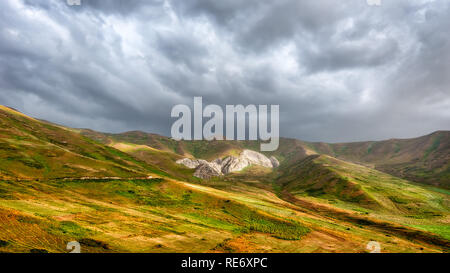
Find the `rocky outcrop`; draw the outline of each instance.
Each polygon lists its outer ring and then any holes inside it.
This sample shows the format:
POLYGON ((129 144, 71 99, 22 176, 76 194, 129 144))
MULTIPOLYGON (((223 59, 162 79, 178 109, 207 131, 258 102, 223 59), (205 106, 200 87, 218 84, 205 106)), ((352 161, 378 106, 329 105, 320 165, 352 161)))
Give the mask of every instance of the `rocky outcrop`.
POLYGON ((196 169, 194 176, 204 179, 209 179, 213 177, 240 171, 251 165, 256 165, 269 168, 275 168, 279 166, 279 161, 273 156, 269 158, 262 154, 254 151, 248 150, 244 150, 239 157, 229 156, 222 159, 220 158, 213 160, 215 161, 210 162, 200 159, 189 159, 187 158, 179 160, 175 163, 180 164, 192 169, 196 169))
POLYGON ((213 177, 215 177, 223 175, 221 171, 220 166, 215 163, 210 163, 206 162, 206 163, 199 165, 196 169, 194 176, 203 179, 210 179, 213 177))
POLYGON ((222 173, 226 174, 234 172, 242 171, 245 168, 250 165, 248 161, 247 160, 240 157, 238 158, 231 156, 229 156, 222 160, 221 165, 221 167, 222 173))
POLYGON ((186 166, 187 168, 194 169, 203 164, 208 163, 206 160, 198 159, 193 159, 186 158, 178 160, 177 159, 176 163, 179 164, 186 166))
POLYGON ((248 161, 250 165, 257 165, 269 168, 273 168, 273 166, 271 160, 264 155, 260 153, 250 150, 244 150, 240 155, 240 159, 248 161))
POLYGON ((271 155, 270 160, 272 164, 273 168, 276 168, 280 166, 280 164, 278 160, 273 156, 272 157, 271 155))

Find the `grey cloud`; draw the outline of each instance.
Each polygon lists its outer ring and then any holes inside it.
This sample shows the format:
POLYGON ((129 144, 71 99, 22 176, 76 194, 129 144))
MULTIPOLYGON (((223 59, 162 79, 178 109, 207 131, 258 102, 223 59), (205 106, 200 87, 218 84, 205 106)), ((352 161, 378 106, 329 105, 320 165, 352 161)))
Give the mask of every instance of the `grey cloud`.
POLYGON ((252 0, 242 1, 238 0, 218 1, 201 0, 181 1, 173 0, 172 4, 177 12, 185 16, 190 17, 206 16, 214 22, 223 26, 235 23, 234 20, 239 20, 255 11, 260 5, 270 2, 265 0, 252 0))
POLYGON ((191 70, 200 74, 205 72, 208 69, 207 64, 204 63, 204 59, 209 55, 207 47, 201 45, 199 41, 194 40, 189 36, 185 34, 177 34, 167 33, 161 34, 160 32, 157 36, 157 49, 165 56, 170 59, 173 63, 185 65, 187 67, 191 70))
POLYGON ((63 0, 43 1, 22 1, 4 0, 0 5, 0 102, 37 117, 75 127, 84 127, 111 132, 142 130, 169 135, 171 123, 170 112, 173 105, 181 103, 191 104, 194 96, 203 96, 205 104, 279 104, 281 109, 281 135, 315 141, 348 141, 419 136, 435 130, 450 129, 450 97, 449 90, 450 38, 446 35, 450 26, 450 4, 446 1, 394 1, 385 3, 379 8, 367 6, 364 0, 338 1, 293 1, 212 1, 200 0, 170 1, 82 1, 82 7, 70 7, 63 0))
POLYGON ((396 41, 392 39, 386 41, 374 42, 370 42, 358 45, 353 44, 348 42, 335 44, 331 43, 323 42, 320 49, 314 48, 312 51, 311 48, 305 48, 300 50, 300 62, 305 65, 308 71, 311 72, 335 70, 343 69, 374 67, 388 63, 393 60, 398 52, 398 45, 396 41))
MULTIPOLYGON (((237 40, 244 49, 250 47, 251 50, 264 50, 273 45, 276 45, 284 40, 291 39, 298 35, 303 35, 309 32, 313 32, 320 35, 320 33, 326 31, 339 21, 348 10, 344 9, 342 4, 335 1, 321 0, 319 1, 277 1, 275 4, 267 6, 262 12, 262 16, 256 16, 256 20, 250 21, 250 25, 242 24, 243 31, 237 30, 237 40), (334 8, 328 8, 331 4, 334 8)), ((325 34, 331 34, 330 31, 325 34)))

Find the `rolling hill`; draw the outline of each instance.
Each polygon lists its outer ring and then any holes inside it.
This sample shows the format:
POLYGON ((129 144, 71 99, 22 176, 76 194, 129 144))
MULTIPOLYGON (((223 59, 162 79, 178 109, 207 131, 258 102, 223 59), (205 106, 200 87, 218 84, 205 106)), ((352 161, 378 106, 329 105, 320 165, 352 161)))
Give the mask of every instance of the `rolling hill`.
POLYGON ((334 144, 318 143, 309 143, 309 147, 318 153, 328 155, 345 160, 364 164, 390 174, 407 179, 418 182, 446 188, 450 188, 450 131, 439 131, 429 135, 412 139, 393 139, 384 141, 334 144))
MULTIPOLYGON (((439 131, 426 136, 412 139, 395 139, 384 141, 334 144, 305 142, 294 139, 281 138, 279 148, 276 152, 263 153, 269 156, 276 156, 282 164, 287 165, 302 160, 308 156, 315 154, 325 155, 373 168, 404 179, 448 189, 450 188, 450 131, 439 131)), ((119 134, 105 134, 94 132, 90 130, 84 130, 82 134, 108 145, 112 143, 126 143, 143 145, 184 157, 199 158, 209 160, 230 155, 237 155, 244 149, 258 150, 259 142, 253 141, 176 141, 164 136, 136 131, 119 134)))
POLYGON ((366 143, 333 144, 311 143, 293 139, 281 139, 279 150, 265 155, 276 157, 282 165, 274 169, 253 165, 239 172, 207 180, 193 178, 193 170, 174 163, 184 157, 210 160, 240 153, 243 149, 258 150, 260 142, 252 141, 175 141, 166 137, 137 131, 120 134, 107 134, 85 129, 73 129, 28 117, 13 109, 0 106, 0 252, 66 252, 66 243, 74 240, 81 243, 83 252, 367 252, 366 244, 373 239, 381 243, 383 252, 450 252, 450 232, 448 228, 450 219, 449 193, 445 188, 448 169, 448 132, 439 132, 419 139, 366 143), (421 177, 419 170, 429 170, 423 177, 425 185, 410 181, 407 176, 421 177))
POLYGON ((28 117, 13 109, 0 106, 0 173, 3 178, 35 179, 95 177, 144 177, 156 173, 161 173, 158 168, 145 164, 131 156, 116 149, 102 145, 80 134, 76 130, 66 128, 28 117))
POLYGON ((438 194, 434 194, 419 185, 361 165, 347 162, 325 155, 313 155, 297 163, 284 167, 276 181, 282 185, 284 189, 295 195, 304 196, 323 199, 332 204, 345 208, 359 208, 363 211, 384 211, 391 214, 404 215, 431 215, 441 215, 445 214, 449 205, 447 201, 438 194))

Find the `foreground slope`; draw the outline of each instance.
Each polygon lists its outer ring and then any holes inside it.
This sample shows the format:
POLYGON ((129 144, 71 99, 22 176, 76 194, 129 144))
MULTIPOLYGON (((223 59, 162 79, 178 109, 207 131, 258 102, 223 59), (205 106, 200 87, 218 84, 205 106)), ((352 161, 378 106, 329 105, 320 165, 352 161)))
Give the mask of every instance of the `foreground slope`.
POLYGON ((440 252, 449 250, 447 241, 433 234, 378 221, 376 226, 369 218, 356 215, 345 216, 339 215, 343 211, 333 211, 332 216, 308 207, 285 201, 267 189, 240 183, 215 181, 213 185, 198 185, 167 179, 135 180, 106 180, 46 181, 5 181, 0 184, 0 251, 13 252, 65 252, 66 243, 74 240, 81 243, 83 252, 366 252, 367 241, 375 240, 381 243, 383 252, 440 252))

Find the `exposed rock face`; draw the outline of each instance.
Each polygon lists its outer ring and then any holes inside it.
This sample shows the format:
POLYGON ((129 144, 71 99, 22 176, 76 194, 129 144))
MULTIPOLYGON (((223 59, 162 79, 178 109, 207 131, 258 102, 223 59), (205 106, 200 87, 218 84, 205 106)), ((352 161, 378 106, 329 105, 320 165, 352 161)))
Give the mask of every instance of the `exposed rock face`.
POLYGON ((194 174, 194 176, 202 179, 210 179, 210 178, 219 176, 223 175, 220 169, 220 166, 215 163, 210 163, 206 162, 206 163, 199 165, 196 170, 194 174))
POLYGON ((202 164, 209 163, 205 160, 199 159, 195 159, 183 158, 185 159, 181 159, 175 162, 178 164, 180 164, 185 166, 191 169, 195 169, 196 168, 200 165, 202 164))
POLYGON ((273 156, 272 157, 271 155, 270 160, 272 164, 273 168, 275 168, 279 167, 280 164, 278 160, 273 156))
POLYGON ((208 165, 219 173, 222 174, 222 167, 221 165, 216 163, 217 162, 211 162, 206 164, 208 164, 208 165))
POLYGON ((254 151, 248 150, 244 150, 240 155, 240 159, 243 160, 247 160, 250 164, 255 165, 257 165, 269 168, 273 168, 273 166, 271 160, 264 155, 260 153, 254 151))
POLYGON ((223 159, 221 163, 222 173, 226 174, 234 172, 240 171, 249 166, 249 162, 246 159, 233 157, 234 156, 230 156, 223 159))
POLYGON ((220 158, 213 160, 215 161, 210 162, 200 159, 189 159, 187 158, 179 160, 175 163, 180 164, 192 169, 196 168, 194 176, 204 179, 209 179, 213 177, 231 173, 241 171, 245 168, 251 165, 256 165, 265 167, 270 168, 274 168, 279 166, 278 160, 273 156, 269 159, 264 155, 260 153, 254 151, 248 150, 244 150, 239 157, 229 156, 222 159, 220 158))

